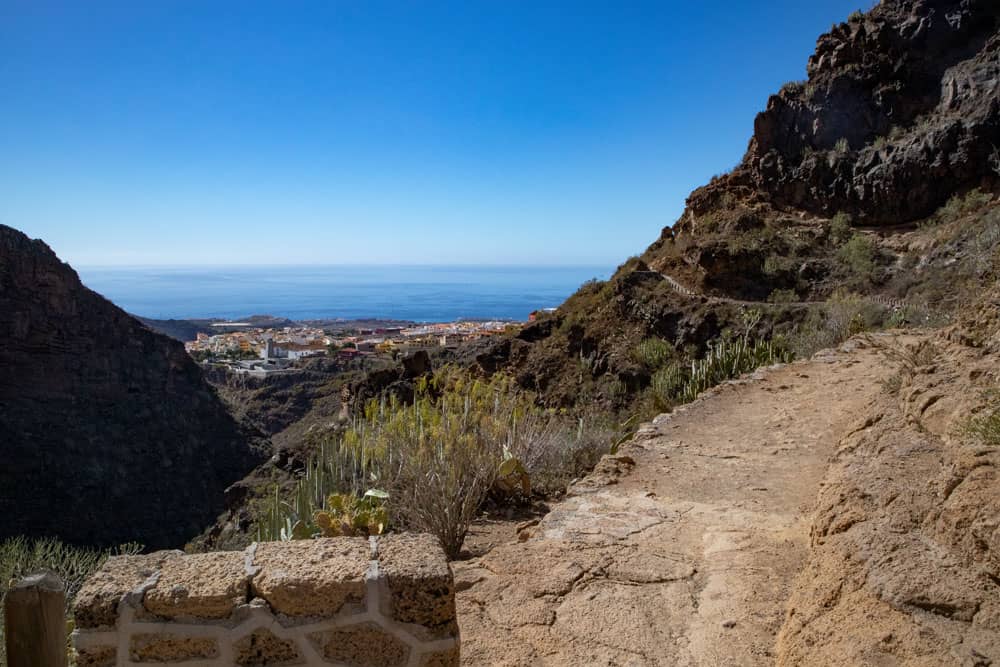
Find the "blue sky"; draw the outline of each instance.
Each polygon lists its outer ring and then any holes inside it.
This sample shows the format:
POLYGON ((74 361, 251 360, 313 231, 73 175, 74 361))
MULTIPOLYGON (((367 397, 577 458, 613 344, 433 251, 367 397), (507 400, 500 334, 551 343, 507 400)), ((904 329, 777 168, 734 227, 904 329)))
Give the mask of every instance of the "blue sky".
POLYGON ((76 265, 365 263, 614 264, 640 252, 677 218, 689 191, 738 162, 750 137, 754 115, 785 80, 802 79, 817 36, 858 7, 857 0, 702 2, 414 2, 194 1, 63 2, 0 0, 0 222, 46 240, 64 259, 76 265))

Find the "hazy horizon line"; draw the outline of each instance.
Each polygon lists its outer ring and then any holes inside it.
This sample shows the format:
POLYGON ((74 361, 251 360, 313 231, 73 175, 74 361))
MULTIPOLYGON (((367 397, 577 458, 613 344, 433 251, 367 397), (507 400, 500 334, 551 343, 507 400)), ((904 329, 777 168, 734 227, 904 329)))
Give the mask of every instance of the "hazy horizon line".
POLYGON ((384 262, 306 263, 185 263, 129 264, 78 264, 72 266, 76 269, 100 269, 104 270, 125 269, 195 269, 218 268, 533 268, 569 269, 580 268, 615 268, 624 262, 597 262, 557 263, 544 262, 534 263, 398 263, 384 262))

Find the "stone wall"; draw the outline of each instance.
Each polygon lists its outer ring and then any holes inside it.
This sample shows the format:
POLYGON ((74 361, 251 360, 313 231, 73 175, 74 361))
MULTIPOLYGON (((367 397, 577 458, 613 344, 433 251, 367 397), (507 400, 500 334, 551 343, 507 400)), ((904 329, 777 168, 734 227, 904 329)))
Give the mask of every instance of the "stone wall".
POLYGON ((429 535, 400 534, 373 538, 337 538, 253 544, 243 552, 217 552, 187 555, 175 551, 111 558, 79 591, 73 609, 76 628, 72 636, 80 667, 177 663, 190 666, 253 665, 321 665, 439 667, 458 665, 459 645, 452 574, 439 543, 429 535))

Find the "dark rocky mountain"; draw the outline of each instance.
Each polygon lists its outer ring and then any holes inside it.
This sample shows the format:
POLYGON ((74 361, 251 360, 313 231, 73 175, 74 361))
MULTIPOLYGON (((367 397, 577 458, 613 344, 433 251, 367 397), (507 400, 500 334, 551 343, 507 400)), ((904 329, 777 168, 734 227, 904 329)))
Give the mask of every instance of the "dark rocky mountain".
POLYGON ((646 338, 657 337, 673 345, 681 364, 703 353, 708 340, 741 326, 741 312, 753 301, 762 312, 756 336, 802 338, 830 321, 821 305, 842 289, 864 298, 934 304, 934 315, 946 315, 982 286, 1000 235, 1000 212, 993 196, 1000 190, 1000 4, 994 0, 884 0, 867 13, 857 12, 820 38, 807 66, 808 80, 785 84, 757 117, 747 151, 739 166, 691 193, 684 213, 643 254, 624 263, 607 283, 587 283, 554 313, 539 320, 515 337, 480 350, 478 363, 485 373, 502 368, 515 372, 522 385, 538 391, 549 405, 587 407, 596 403, 633 411, 633 398, 650 384, 652 373, 634 358, 635 347, 646 338))
POLYGON ((54 535, 75 543, 108 544, 137 540, 149 548, 179 547, 209 524, 224 507, 224 490, 269 455, 264 438, 234 420, 180 343, 154 332, 81 283, 76 273, 41 242, 0 224, 0 402, 0 516, 0 535, 54 535))
POLYGON ((756 118, 754 136, 742 165, 728 180, 754 187, 778 205, 791 206, 818 214, 852 213, 869 224, 890 225, 928 216, 956 192, 979 185, 984 176, 996 177, 1000 171, 998 140, 1000 136, 1000 37, 997 33, 1000 5, 994 0, 899 0, 882 2, 866 14, 858 13, 820 38, 807 67, 808 81, 786 85, 756 118))

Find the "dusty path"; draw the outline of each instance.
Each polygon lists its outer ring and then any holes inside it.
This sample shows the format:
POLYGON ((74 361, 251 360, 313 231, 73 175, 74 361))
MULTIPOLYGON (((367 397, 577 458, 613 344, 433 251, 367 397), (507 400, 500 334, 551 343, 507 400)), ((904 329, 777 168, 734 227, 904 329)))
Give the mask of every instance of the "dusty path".
MULTIPOLYGON (((674 291, 682 295, 693 298, 702 298, 711 303, 725 303, 742 306, 755 307, 808 307, 823 304, 826 300, 814 301, 783 301, 777 302, 742 300, 718 296, 712 296, 700 293, 687 287, 668 274, 656 271, 646 271, 641 273, 654 274, 663 278, 674 291)), ((926 304, 915 304, 899 299, 878 295, 862 295, 863 299, 872 303, 895 309, 908 309, 927 310, 926 304)))
POLYGON ((832 452, 881 390, 880 382, 894 372, 883 356, 855 340, 846 347, 803 362, 759 372, 754 377, 723 386, 671 416, 662 416, 647 426, 614 458, 609 457, 539 524, 521 530, 521 541, 502 544, 481 557, 455 564, 464 665, 761 665, 774 663, 774 646, 792 587, 807 558, 810 513, 832 452))

